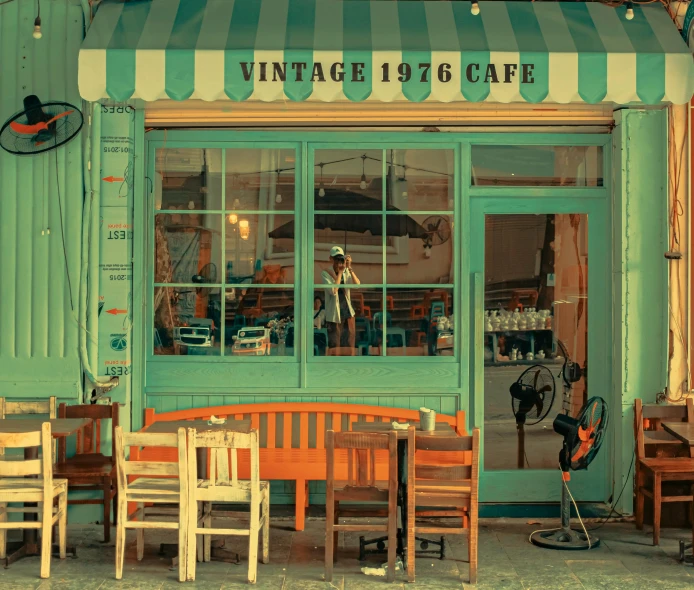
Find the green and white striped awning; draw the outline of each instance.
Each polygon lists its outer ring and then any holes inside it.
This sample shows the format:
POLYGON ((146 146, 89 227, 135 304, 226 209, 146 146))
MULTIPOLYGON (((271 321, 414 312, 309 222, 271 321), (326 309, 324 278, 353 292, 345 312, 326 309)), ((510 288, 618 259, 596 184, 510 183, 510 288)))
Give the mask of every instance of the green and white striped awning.
POLYGON ((692 54, 661 4, 634 7, 635 17, 629 22, 624 8, 615 9, 596 2, 480 2, 480 15, 472 15, 470 1, 309 0, 107 0, 101 3, 81 49, 79 60, 79 89, 85 100, 174 99, 285 101, 399 101, 542 102, 687 103, 693 95, 694 76, 692 54))

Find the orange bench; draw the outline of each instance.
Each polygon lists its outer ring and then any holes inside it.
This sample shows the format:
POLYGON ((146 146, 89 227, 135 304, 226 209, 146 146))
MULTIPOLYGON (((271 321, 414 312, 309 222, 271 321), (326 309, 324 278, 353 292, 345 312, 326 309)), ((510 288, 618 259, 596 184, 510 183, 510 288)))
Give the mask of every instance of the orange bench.
MULTIPOLYGON (((287 480, 296 482, 295 516, 295 528, 299 531, 304 529, 305 514, 308 503, 308 481, 325 481, 326 474, 325 432, 329 430, 348 431, 354 421, 419 422, 419 410, 413 410, 352 404, 321 402, 280 402, 260 404, 244 404, 191 409, 157 414, 154 409, 145 409, 145 428, 157 421, 208 419, 211 415, 237 419, 250 418, 252 426, 260 431, 260 477, 264 480, 287 480)), ((437 414, 437 422, 447 422, 461 435, 466 433, 464 411, 458 411, 455 416, 437 414)), ((144 450, 140 452, 142 460, 176 460, 175 454, 166 449, 144 450)), ((249 479, 249 459, 241 453, 238 458, 238 473, 240 478, 249 479)))

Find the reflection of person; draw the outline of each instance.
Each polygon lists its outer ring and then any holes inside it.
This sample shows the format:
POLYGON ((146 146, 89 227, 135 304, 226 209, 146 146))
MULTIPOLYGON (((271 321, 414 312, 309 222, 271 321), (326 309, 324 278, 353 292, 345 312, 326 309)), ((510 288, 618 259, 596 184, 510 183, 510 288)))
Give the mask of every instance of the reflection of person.
POLYGON ((351 256, 345 256, 344 251, 340 246, 334 246, 330 251, 330 259, 332 263, 332 269, 322 271, 322 282, 333 287, 325 289, 325 316, 328 335, 328 348, 346 347, 355 348, 355 313, 351 304, 350 289, 346 288, 340 288, 340 285, 361 284, 351 266, 351 256))
POLYGON ((313 319, 314 329, 320 329, 324 327, 326 316, 325 311, 321 297, 317 296, 314 298, 313 319))

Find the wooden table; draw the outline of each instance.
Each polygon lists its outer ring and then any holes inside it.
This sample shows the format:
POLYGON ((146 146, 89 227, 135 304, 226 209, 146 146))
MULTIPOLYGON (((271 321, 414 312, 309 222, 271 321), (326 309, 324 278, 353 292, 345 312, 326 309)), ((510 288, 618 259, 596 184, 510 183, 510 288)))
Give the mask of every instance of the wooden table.
MULTIPOLYGON (((162 421, 154 422, 143 430, 148 433, 176 433, 179 428, 193 428, 199 432, 229 431, 247 434, 251 431, 251 419, 227 419, 224 424, 210 424, 205 420, 190 420, 162 421)), ((216 561, 223 561, 233 563, 240 563, 239 556, 235 553, 231 554, 223 549, 223 541, 212 545, 211 558, 216 561)), ((196 452, 197 458, 197 473, 199 480, 208 478, 207 469, 207 453, 205 448, 197 448, 196 452)), ((160 554, 167 556, 172 558, 173 567, 177 567, 178 551, 178 543, 169 544, 160 544, 160 554)))
MULTIPOLYGON (((398 495, 401 512, 401 520, 402 526, 398 531, 398 551, 404 563, 407 554, 405 550, 406 546, 407 516, 407 466, 408 444, 407 436, 408 430, 404 429, 396 429, 398 441, 398 495)), ((422 436, 453 437, 458 436, 450 424, 443 422, 437 422, 435 431, 424 431, 420 429, 420 424, 416 422, 412 425, 416 427, 415 438, 422 436)), ((377 433, 381 432, 386 433, 394 430, 390 422, 353 422, 351 431, 360 432, 377 433)), ((366 541, 360 539, 360 561, 363 561, 367 553, 380 553, 384 550, 367 551, 364 546, 375 543, 383 545, 386 537, 366 541)), ((444 554, 444 546, 442 541, 426 540, 427 543, 438 546, 439 550, 435 551, 441 558, 444 554)))
MULTIPOLYGON (((67 437, 86 427, 91 421, 87 419, 58 419, 26 418, 0 419, 0 433, 23 433, 39 431, 47 420, 51 425, 51 433, 53 438, 67 437)), ((24 557, 40 556, 41 552, 38 537, 38 529, 23 529, 23 542, 16 544, 9 544, 5 560, 5 567, 24 557)), ((24 451, 24 460, 38 459, 39 447, 26 447, 24 451)), ((24 521, 38 521, 38 513, 24 513, 24 521)), ((76 556, 76 547, 68 547, 67 551, 76 556)), ((36 507, 35 503, 26 503, 24 507, 36 507)), ((58 553, 58 548, 53 546, 53 554, 58 553)))
MULTIPOLYGON (((686 422, 662 422, 663 429, 670 433, 685 444, 689 446, 690 450, 690 457, 694 459, 694 424, 686 422)), ((680 560, 690 562, 694 561, 694 556, 690 555, 685 555, 686 551, 694 548, 694 527, 693 530, 693 544, 685 544, 684 541, 680 541, 680 560)))

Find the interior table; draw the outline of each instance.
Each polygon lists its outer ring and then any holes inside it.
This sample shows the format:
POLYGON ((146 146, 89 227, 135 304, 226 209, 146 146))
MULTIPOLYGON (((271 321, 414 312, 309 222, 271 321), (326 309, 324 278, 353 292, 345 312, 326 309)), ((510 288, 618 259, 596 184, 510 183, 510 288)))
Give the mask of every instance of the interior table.
MULTIPOLYGON (((204 420, 192 420, 162 421, 154 422, 143 430, 148 433, 176 433, 179 428, 193 428, 199 432, 213 432, 224 431, 244 433, 249 433, 251 429, 251 419, 227 419, 224 424, 211 424, 204 420)), ((229 552, 223 549, 224 544, 223 540, 212 545, 211 560, 233 563, 240 563, 238 554, 229 552)), ((197 448, 196 452, 197 458, 197 475, 200 480, 208 478, 207 467, 207 453, 205 448, 197 448)), ((160 544, 160 554, 172 558, 172 567, 177 567, 178 553, 178 544, 160 544)))
MULTIPOLYGON (((690 452, 690 457, 694 459, 694 424, 686 422, 662 422, 662 428, 689 446, 690 452)), ((694 549, 694 526, 693 524, 693 544, 687 544, 683 541, 680 541, 680 560, 690 563, 694 563, 694 555, 686 555, 686 551, 694 549)), ((694 485, 691 490, 694 492, 694 485)))
MULTIPOLYGON (((406 532, 408 527, 407 516, 407 480, 408 476, 407 465, 408 448, 407 429, 395 429, 398 441, 398 503, 400 507, 400 521, 401 525, 398 529, 398 552, 406 565, 406 532)), ((419 423, 412 423, 416 430, 415 439, 420 436, 454 437, 458 435, 450 424, 443 422, 437 422, 433 431, 422 431, 419 423)), ((354 422, 351 427, 354 432, 382 433, 390 432, 393 428, 391 422, 354 422)), ((386 537, 365 541, 362 536, 360 540, 360 560, 364 560, 367 553, 380 553, 384 551, 386 537), (377 543, 378 550, 366 551, 365 545, 377 543)), ((417 539, 425 545, 431 543, 439 546, 439 550, 435 552, 443 559, 444 553, 443 539, 437 541, 422 539, 417 539)))
MULTIPOLYGON (((23 433, 40 431, 44 422, 48 421, 51 425, 51 433, 53 438, 67 437, 86 427, 91 422, 87 419, 56 419, 26 418, 0 419, 0 433, 23 433)), ((5 569, 14 562, 24 557, 41 556, 38 529, 23 529, 23 540, 19 543, 8 544, 5 562, 5 569)), ((39 454, 39 447, 26 447, 24 451, 24 460, 38 459, 39 454)), ((38 521, 38 513, 24 513, 24 521, 38 521)), ((68 546, 66 551, 76 557, 76 547, 68 546)), ((36 503, 26 503, 24 507, 36 507, 36 503)), ((52 550, 53 554, 59 553, 57 546, 53 546, 52 550)))

